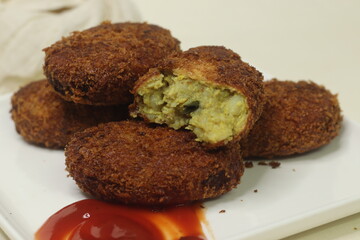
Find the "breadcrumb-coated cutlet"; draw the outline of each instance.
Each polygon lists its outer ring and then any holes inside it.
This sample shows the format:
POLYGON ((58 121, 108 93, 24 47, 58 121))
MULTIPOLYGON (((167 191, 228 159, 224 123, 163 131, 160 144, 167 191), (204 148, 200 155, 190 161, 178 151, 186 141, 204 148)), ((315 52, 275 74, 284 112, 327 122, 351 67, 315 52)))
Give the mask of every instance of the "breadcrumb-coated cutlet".
POLYGON ((54 92, 52 88, 46 80, 40 80, 29 84, 22 88, 12 96, 11 102, 12 104, 11 115, 16 127, 17 132, 27 141, 36 144, 44 146, 48 148, 63 148, 70 139, 71 136, 76 132, 103 122, 122 120, 128 118, 127 106, 96 106, 80 105, 65 101, 54 92))
POLYGON ((170 56, 156 68, 151 69, 136 82, 133 92, 135 96, 134 103, 130 107, 130 115, 134 117, 139 116, 150 122, 165 124, 175 129, 184 128, 191 130, 197 135, 197 141, 205 142, 209 146, 214 147, 224 145, 231 141, 236 141, 247 134, 262 112, 263 98, 263 75, 253 67, 242 61, 239 55, 232 51, 221 46, 201 46, 170 56))
POLYGON ((101 199, 129 204, 146 205, 166 205, 181 204, 199 200, 217 197, 229 191, 237 185, 244 169, 238 144, 231 144, 215 150, 207 150, 198 142, 194 141, 195 137, 192 132, 180 130, 176 131, 170 128, 158 125, 149 125, 140 121, 123 121, 103 124, 76 133, 67 146, 65 152, 67 170, 83 191, 101 199))
POLYGON ((273 80, 264 82, 265 98, 265 103, 263 113, 251 131, 248 137, 242 140, 241 145, 244 157, 259 157, 270 158, 278 156, 285 156, 302 153, 318 148, 327 144, 340 133, 342 119, 341 111, 336 95, 334 95, 322 86, 320 86, 310 81, 301 81, 297 82, 287 81, 280 81, 276 79, 271 79, 273 80))
POLYGON ((133 96, 129 93, 138 77, 146 73, 150 67, 154 67, 158 61, 175 51, 179 51, 179 41, 171 36, 169 31, 158 26, 145 23, 113 23, 106 22, 98 26, 79 32, 75 32, 71 35, 60 40, 49 47, 44 49, 45 53, 45 59, 44 72, 49 81, 57 92, 66 100, 82 104, 99 105, 130 104, 133 96))

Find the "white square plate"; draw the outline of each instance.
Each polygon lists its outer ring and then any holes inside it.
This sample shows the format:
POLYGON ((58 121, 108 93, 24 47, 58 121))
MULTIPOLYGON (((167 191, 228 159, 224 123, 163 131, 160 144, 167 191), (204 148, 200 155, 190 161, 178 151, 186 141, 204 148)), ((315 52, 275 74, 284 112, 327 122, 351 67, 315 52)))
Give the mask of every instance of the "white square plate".
MULTIPOLYGON (((318 150, 303 155, 281 160, 281 166, 275 170, 267 166, 259 166, 255 163, 253 168, 247 169, 238 188, 223 196, 205 203, 205 213, 210 230, 215 239, 220 240, 251 239, 278 239, 349 215, 360 211, 360 189, 357 185, 360 181, 360 125, 345 118, 342 133, 330 144, 318 150), (225 213, 218 213, 223 209, 225 213)), ((34 146, 27 143, 17 134, 9 113, 10 107, 10 94, 0 98, 0 147, 0 227, 14 240, 33 239, 34 234, 49 216, 64 207, 74 202, 85 198, 71 179, 66 175, 63 150, 50 150, 34 146)))

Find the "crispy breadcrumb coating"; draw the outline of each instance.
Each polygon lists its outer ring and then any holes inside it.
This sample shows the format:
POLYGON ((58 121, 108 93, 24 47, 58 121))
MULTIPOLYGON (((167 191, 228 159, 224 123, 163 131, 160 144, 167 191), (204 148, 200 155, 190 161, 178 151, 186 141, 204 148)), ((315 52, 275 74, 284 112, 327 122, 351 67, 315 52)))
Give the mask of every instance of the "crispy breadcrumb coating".
POLYGON ((127 106, 96 106, 80 105, 65 101, 54 92, 52 88, 46 80, 40 80, 29 84, 22 88, 12 96, 11 100, 12 104, 11 114, 15 124, 17 132, 27 141, 35 144, 44 146, 48 148, 63 148, 70 139, 71 136, 76 132, 103 122, 106 122, 125 119, 128 117, 127 106))
POLYGON ((241 147, 245 157, 257 157, 270 158, 278 156, 287 156, 306 152, 318 148, 327 144, 338 135, 340 130, 342 121, 341 110, 337 99, 337 95, 334 95, 323 87, 309 81, 301 81, 297 82, 287 81, 280 81, 274 79, 264 83, 265 95, 265 103, 263 113, 251 131, 248 137, 242 140, 241 147))
POLYGON ((102 124, 75 134, 65 150, 67 170, 83 191, 101 199, 129 204, 146 205, 166 205, 181 204, 199 200, 217 197, 229 191, 238 184, 244 169, 238 144, 230 144, 222 148, 207 150, 198 142, 194 141, 195 137, 192 132, 180 130, 176 131, 163 126, 150 125, 139 121, 124 121, 102 124))
POLYGON ((129 23, 131 22, 113 24, 106 22, 98 26, 79 32, 75 32, 70 36, 63 39, 44 49, 45 53, 45 59, 44 72, 50 82, 58 93, 66 100, 81 104, 100 105, 129 104, 132 100, 132 95, 129 93, 138 77, 146 73, 149 68, 155 66, 159 60, 161 60, 172 52, 180 50, 178 40, 172 37, 169 31, 158 26, 145 23, 129 23))

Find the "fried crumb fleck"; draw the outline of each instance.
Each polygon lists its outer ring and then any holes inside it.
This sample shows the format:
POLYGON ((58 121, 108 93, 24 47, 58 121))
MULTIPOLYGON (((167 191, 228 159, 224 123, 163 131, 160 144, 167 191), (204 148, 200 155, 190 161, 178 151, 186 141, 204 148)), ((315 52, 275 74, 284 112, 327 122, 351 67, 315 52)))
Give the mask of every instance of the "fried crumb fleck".
POLYGON ((245 161, 245 167, 248 168, 253 168, 253 166, 254 166, 252 161, 245 161))
POLYGON ((259 160, 258 165, 265 166, 269 166, 274 169, 279 167, 281 164, 280 162, 276 161, 260 161, 259 160))
POLYGON ((277 168, 282 164, 280 162, 276 161, 270 161, 269 164, 273 169, 277 168))
POLYGON ((257 193, 259 191, 256 189, 255 188, 254 193, 257 193))
POLYGON ((227 211, 223 209, 224 210, 220 210, 219 213, 225 213, 227 211))
POLYGON ((358 228, 356 227, 353 228, 354 230, 358 230, 358 228))

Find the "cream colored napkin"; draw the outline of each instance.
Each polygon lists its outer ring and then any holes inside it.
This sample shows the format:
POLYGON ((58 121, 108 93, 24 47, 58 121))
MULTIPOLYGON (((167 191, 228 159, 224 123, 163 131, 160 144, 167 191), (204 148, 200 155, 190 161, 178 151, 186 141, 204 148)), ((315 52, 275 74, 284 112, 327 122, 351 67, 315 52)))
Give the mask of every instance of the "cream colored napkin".
POLYGON ((128 21, 140 21, 139 15, 131 1, 125 0, 0 0, 0 94, 17 90, 21 86, 31 81, 38 80, 44 78, 42 70, 44 55, 42 49, 61 39, 62 36, 67 36, 72 31, 85 29, 99 24, 105 20, 109 20, 113 22, 128 21))

